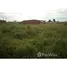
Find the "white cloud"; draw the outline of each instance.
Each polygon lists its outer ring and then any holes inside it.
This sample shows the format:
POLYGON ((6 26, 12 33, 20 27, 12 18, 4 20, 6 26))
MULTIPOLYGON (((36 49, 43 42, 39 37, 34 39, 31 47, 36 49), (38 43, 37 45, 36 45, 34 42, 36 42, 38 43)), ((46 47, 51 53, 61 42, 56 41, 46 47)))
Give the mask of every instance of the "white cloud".
POLYGON ((61 8, 62 9, 67 9, 67 1, 65 0, 0 0, 0 12, 5 12, 8 17, 14 17, 12 19, 22 20, 25 19, 33 19, 31 18, 35 19, 34 18, 38 19, 42 19, 55 17, 59 16, 59 15, 56 11, 61 8))

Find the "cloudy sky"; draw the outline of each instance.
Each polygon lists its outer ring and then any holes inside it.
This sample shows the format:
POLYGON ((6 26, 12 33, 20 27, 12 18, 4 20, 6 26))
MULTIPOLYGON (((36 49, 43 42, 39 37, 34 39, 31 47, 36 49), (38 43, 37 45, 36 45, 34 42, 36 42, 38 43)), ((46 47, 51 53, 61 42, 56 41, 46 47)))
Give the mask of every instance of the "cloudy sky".
POLYGON ((66 21, 67 19, 67 1, 65 0, 0 0, 0 19, 13 20, 22 20, 31 19, 35 19, 46 20, 55 18, 57 20, 66 21))

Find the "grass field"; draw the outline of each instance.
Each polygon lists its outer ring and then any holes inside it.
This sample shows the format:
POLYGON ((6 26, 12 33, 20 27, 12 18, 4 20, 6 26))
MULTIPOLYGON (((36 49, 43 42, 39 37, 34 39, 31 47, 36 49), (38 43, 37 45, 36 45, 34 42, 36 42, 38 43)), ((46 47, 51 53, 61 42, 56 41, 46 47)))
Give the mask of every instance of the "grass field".
POLYGON ((57 24, 51 23, 53 24, 39 24, 35 25, 35 24, 33 25, 29 24, 31 25, 25 24, 27 25, 21 24, 1 24, 0 27, 0 58, 67 58, 67 25, 65 24, 57 24), (47 56, 47 54, 55 54, 58 56, 51 55, 53 56, 47 56), (38 55, 38 53, 41 53, 41 56, 38 55))

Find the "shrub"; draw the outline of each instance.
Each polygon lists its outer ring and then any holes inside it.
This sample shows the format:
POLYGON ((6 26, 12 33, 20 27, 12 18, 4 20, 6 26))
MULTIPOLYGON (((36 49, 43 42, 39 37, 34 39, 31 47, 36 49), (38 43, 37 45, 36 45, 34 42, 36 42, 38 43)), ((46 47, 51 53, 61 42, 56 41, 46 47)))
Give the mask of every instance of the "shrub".
POLYGON ((11 39, 8 37, 3 37, 2 39, 1 37, 0 44, 0 57, 8 57, 9 54, 7 54, 12 52, 8 51, 11 49, 8 48, 11 43, 11 39))
POLYGON ((37 48, 34 46, 30 44, 24 44, 24 46, 21 45, 16 48, 15 53, 15 57, 26 58, 35 58, 37 54, 37 48))
POLYGON ((26 37, 27 37, 27 33, 25 31, 23 32, 15 32, 13 36, 13 37, 18 39, 22 39, 26 37))
POLYGON ((67 25, 67 22, 65 22, 64 25, 67 25))
POLYGON ((27 26, 26 31, 27 34, 31 36, 36 36, 38 32, 37 31, 36 29, 29 26, 27 26))
POLYGON ((61 57, 62 58, 67 57, 67 43, 62 40, 58 40, 56 43, 56 46, 55 44, 53 52, 57 54, 58 56, 56 57, 61 57))
POLYGON ((6 26, 2 26, 1 29, 2 33, 4 33, 11 32, 11 31, 10 27, 6 26))
MULTIPOLYGON (((57 54, 57 59, 58 57, 61 58, 66 58, 67 56, 67 29, 66 31, 67 27, 67 26, 64 26, 64 24, 48 24, 44 25, 46 24, 41 25, 43 24, 37 25, 31 25, 33 24, 29 25, 23 25, 14 23, 8 24, 9 23, 0 25, 0 59, 1 57, 5 58, 3 57, 8 58, 6 57, 11 58, 15 58, 13 57, 18 58, 37 58, 37 56, 36 56, 38 52, 47 53, 52 53, 57 54)), ((52 58, 51 57, 48 57, 48 58, 52 58)), ((53 58, 54 58, 56 57, 52 57, 53 58)))
POLYGON ((38 51, 45 52, 45 50, 46 46, 50 45, 48 41, 48 40, 43 39, 39 39, 39 37, 37 38, 33 39, 35 40, 30 41, 31 44, 37 47, 38 51))

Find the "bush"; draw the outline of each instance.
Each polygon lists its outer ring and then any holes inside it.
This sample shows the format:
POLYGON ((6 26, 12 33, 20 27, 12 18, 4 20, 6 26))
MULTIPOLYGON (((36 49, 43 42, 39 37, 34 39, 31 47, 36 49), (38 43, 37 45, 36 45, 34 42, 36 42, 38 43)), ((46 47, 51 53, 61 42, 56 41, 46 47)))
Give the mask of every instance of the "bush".
MULTIPOLYGON (((8 58, 37 58, 37 56, 36 56, 38 52, 41 52, 46 54, 47 53, 52 53, 57 54, 57 58, 67 58, 67 26, 64 26, 64 22, 63 24, 45 24, 41 25, 43 24, 37 25, 31 25, 33 24, 29 25, 23 25, 14 23, 8 24, 9 23, 0 25, 0 59, 1 57, 5 58, 3 57, 8 58)), ((54 58, 56 57, 52 57, 52 58, 54 58)), ((51 58, 51 57, 47 57, 50 58, 51 58)))
POLYGON ((25 31, 23 32, 15 32, 13 36, 13 37, 18 39, 22 39, 26 37, 27 37, 27 33, 25 31))
POLYGON ((65 22, 64 25, 67 25, 67 22, 65 22))
POLYGON ((16 48, 15 53, 15 57, 20 58, 35 58, 37 54, 37 48, 34 46, 30 44, 24 44, 24 46, 21 45, 16 48))
POLYGON ((39 38, 39 37, 32 40, 30 40, 30 43, 35 46, 36 46, 39 52, 42 51, 40 52, 45 52, 45 50, 46 46, 50 45, 48 41, 48 40, 43 39, 39 39, 39 38))
POLYGON ((27 34, 31 36, 36 36, 37 34, 37 30, 36 29, 29 26, 27 26, 26 31, 27 34))
POLYGON ((6 26, 3 26, 1 29, 2 33, 4 33, 11 32, 11 31, 10 27, 6 26))
POLYGON ((63 57, 67 58, 67 43, 62 40, 58 40, 55 45, 54 48, 53 52, 57 54, 58 56, 56 57, 58 57, 61 58, 59 57, 63 58, 65 58, 63 57))
POLYGON ((7 53, 11 53, 9 48, 8 48, 11 43, 11 39, 8 37, 3 37, 2 39, 1 37, 0 44, 0 57, 6 57, 4 58, 9 57, 9 54, 7 53))

